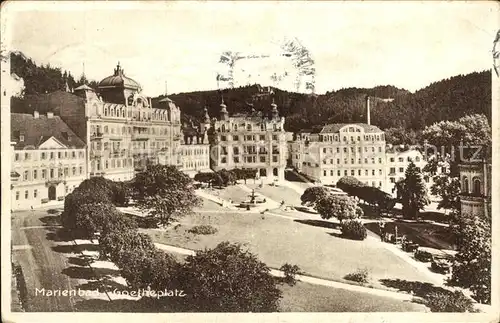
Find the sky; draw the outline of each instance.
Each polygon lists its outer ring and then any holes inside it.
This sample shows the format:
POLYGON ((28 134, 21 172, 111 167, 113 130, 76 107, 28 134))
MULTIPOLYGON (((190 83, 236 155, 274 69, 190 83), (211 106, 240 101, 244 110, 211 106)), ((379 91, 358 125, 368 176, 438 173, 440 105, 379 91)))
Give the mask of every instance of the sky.
POLYGON ((246 2, 113 2, 95 3, 10 2, 5 9, 9 12, 6 27, 7 42, 12 50, 19 50, 36 62, 60 67, 79 77, 84 72, 88 79, 100 80, 112 74, 119 61, 126 75, 141 83, 145 94, 151 96, 217 88, 216 74, 227 74, 227 66, 218 62, 223 51, 240 52, 244 55, 269 55, 260 59, 241 59, 235 63, 234 71, 235 84, 240 85, 257 82, 266 85, 273 85, 288 90, 296 90, 295 78, 301 71, 293 66, 292 59, 280 55, 284 39, 298 39, 314 60, 316 94, 347 87, 369 87, 388 84, 414 91, 447 77, 488 69, 492 66, 492 45, 500 20, 499 5, 494 2, 374 2, 246 2), (282 80, 272 83, 270 76, 274 73, 285 75, 282 80))

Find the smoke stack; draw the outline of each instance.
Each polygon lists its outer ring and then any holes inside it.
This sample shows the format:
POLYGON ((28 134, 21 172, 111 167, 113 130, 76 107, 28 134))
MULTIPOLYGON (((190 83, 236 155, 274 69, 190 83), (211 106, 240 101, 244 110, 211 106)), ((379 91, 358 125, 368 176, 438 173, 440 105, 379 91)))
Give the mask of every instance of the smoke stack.
POLYGON ((370 97, 368 96, 366 97, 366 101, 367 117, 367 124, 370 125, 370 97))

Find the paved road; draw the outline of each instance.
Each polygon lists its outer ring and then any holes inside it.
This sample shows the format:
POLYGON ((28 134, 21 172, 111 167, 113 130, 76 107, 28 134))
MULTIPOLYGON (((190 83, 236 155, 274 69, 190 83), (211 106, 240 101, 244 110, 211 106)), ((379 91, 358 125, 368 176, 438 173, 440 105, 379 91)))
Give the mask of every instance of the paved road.
POLYGON ((82 280, 70 277, 62 272, 73 265, 68 263, 68 256, 59 251, 68 252, 72 247, 72 243, 68 241, 53 241, 55 234, 58 229, 58 216, 54 214, 49 214, 47 209, 41 210, 18 212, 12 214, 12 253, 13 261, 21 265, 25 277, 27 292, 27 298, 26 311, 34 312, 73 311, 75 302, 81 299, 77 296, 44 296, 35 289, 55 290, 59 291, 68 290, 75 290, 82 280))

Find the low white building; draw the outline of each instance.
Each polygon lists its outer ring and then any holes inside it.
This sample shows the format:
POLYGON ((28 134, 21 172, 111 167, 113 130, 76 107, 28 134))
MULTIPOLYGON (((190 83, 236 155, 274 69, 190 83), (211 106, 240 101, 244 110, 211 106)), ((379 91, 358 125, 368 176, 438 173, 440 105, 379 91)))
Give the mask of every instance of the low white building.
POLYGON ((37 111, 32 114, 11 113, 11 146, 12 158, 11 181, 12 210, 18 210, 41 206, 51 201, 63 201, 64 197, 87 178, 86 147, 84 142, 58 117, 49 112, 47 115, 39 115, 37 111))

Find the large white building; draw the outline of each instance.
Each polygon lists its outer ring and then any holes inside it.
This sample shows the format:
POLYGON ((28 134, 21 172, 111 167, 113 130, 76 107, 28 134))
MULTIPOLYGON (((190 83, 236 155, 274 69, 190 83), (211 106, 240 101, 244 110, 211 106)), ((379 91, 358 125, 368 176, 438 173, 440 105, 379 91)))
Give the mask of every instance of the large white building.
POLYGON ((213 120, 210 131, 212 169, 216 171, 222 169, 249 168, 258 170, 256 176, 266 182, 283 181, 285 169, 287 164, 288 149, 287 142, 288 136, 284 129, 285 118, 280 116, 276 105, 273 100, 270 111, 256 111, 252 108, 248 114, 238 114, 230 117, 226 106, 223 101, 220 106, 220 114, 218 119, 213 120))
POLYGON ((25 209, 39 206, 52 201, 60 201, 87 177, 87 163, 85 143, 63 122, 61 118, 50 113, 42 115, 35 111, 34 115, 11 113, 11 124, 12 162, 11 176, 12 210, 25 209))

